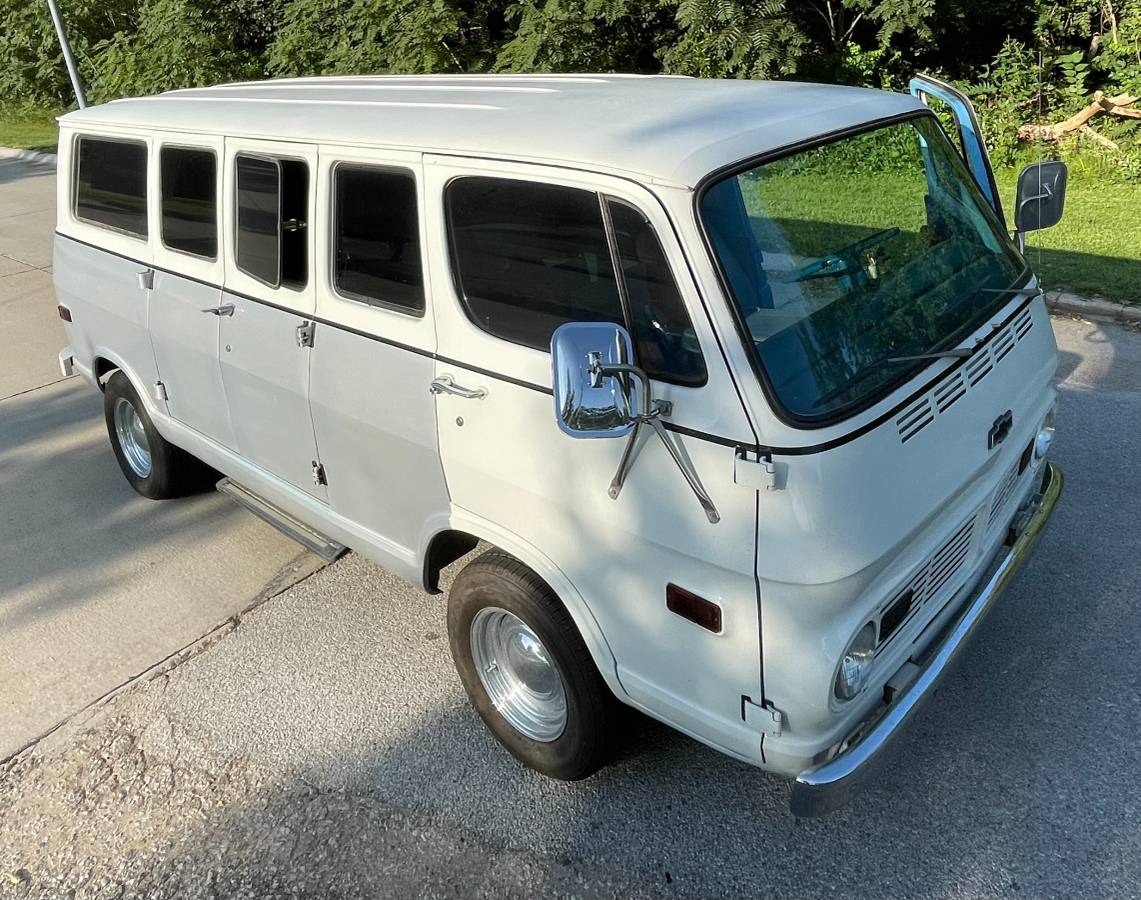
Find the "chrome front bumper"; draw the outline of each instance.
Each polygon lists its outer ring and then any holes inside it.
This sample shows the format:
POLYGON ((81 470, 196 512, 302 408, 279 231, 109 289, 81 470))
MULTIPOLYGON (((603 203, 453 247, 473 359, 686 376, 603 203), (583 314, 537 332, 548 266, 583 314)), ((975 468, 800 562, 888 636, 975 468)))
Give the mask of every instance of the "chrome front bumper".
POLYGON ((805 770, 795 779, 790 802, 791 811, 798 817, 812 817, 827 814, 848 802, 862 784, 874 771, 889 744, 900 734, 925 699, 930 696, 1033 548, 1051 515, 1063 488, 1063 474, 1056 465, 1048 462, 1041 487, 1034 499, 1038 507, 1026 518, 1018 536, 983 587, 965 606, 959 618, 950 625, 942 642, 926 653, 927 660, 905 690, 880 710, 872 721, 860 724, 863 731, 852 743, 833 759, 805 770))

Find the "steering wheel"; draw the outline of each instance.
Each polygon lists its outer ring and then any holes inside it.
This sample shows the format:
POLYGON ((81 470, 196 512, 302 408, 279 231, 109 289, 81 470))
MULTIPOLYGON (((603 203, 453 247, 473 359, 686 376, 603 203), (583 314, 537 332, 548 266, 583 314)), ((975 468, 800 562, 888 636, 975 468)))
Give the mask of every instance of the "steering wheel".
POLYGON ((862 252, 900 234, 899 228, 893 227, 875 233, 848 246, 805 265, 793 273, 786 279, 786 283, 795 283, 825 277, 837 277, 864 271, 859 257, 862 252))

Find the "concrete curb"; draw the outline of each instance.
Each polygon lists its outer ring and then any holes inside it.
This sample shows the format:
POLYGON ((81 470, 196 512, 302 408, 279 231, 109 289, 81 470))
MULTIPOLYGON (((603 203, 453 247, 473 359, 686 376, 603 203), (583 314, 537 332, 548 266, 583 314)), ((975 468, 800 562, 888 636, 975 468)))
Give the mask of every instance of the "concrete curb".
POLYGON ((11 159, 24 161, 41 164, 49 164, 54 167, 57 163, 57 153, 13 148, 0 147, 0 159, 11 159))
POLYGON ((1141 305, 1122 303, 1101 299, 1088 299, 1064 292, 1056 291, 1046 291, 1047 308, 1053 313, 1061 313, 1088 319, 1107 320, 1122 324, 1141 324, 1141 305))

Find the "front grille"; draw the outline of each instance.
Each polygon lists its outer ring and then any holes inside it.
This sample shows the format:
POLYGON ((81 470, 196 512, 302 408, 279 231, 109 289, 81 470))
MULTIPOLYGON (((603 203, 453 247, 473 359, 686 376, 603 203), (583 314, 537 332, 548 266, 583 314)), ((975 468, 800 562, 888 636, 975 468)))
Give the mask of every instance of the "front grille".
POLYGON ((918 619, 933 616, 942 605, 936 602, 957 586, 956 576, 970 557, 976 516, 972 515, 921 565, 904 587, 885 604, 879 616, 877 655, 900 633, 911 623, 918 619))
POLYGON ((1018 482, 1019 470, 1019 464, 1017 460, 1006 473, 995 492, 992 499, 988 521, 988 531, 1000 517, 1011 496, 1014 492, 1018 482))

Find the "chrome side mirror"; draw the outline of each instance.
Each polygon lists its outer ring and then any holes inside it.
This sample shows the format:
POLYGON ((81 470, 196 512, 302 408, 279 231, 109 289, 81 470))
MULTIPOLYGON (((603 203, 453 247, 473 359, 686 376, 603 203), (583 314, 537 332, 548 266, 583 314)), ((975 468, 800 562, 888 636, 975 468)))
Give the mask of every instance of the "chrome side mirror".
POLYGON ((632 368, 633 353, 631 338, 623 326, 606 323, 567 323, 556 329, 551 340, 554 403, 557 422, 563 433, 575 438, 612 438, 626 436, 635 426, 641 399, 627 376, 611 370, 632 368))
POLYGON ((1067 166, 1059 161, 1049 161, 1030 165, 1023 169, 1018 179, 1015 214, 1015 231, 1019 234, 1052 227, 1062 218, 1067 184, 1067 166))
POLYGON ((630 435, 607 493, 613 500, 618 498, 635 457, 640 435, 645 426, 656 433, 685 477, 698 499, 710 523, 718 523, 720 517, 689 458, 668 434, 661 420, 673 411, 670 403, 652 398, 650 380, 643 370, 632 364, 633 350, 630 335, 622 326, 605 323, 567 323, 555 329, 551 341, 553 389, 556 420, 563 433, 575 438, 606 438, 630 435))

